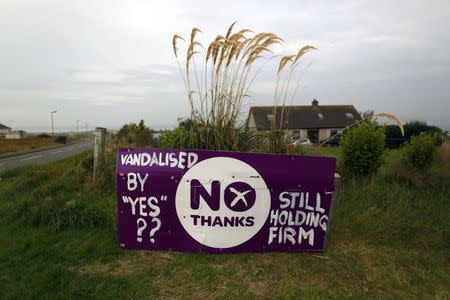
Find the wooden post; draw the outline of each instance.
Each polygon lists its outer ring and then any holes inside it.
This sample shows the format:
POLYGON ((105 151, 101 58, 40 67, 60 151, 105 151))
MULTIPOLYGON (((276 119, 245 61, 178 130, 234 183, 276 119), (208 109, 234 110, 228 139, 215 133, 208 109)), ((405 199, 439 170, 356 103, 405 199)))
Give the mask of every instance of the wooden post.
POLYGON ((93 178, 93 183, 96 184, 101 183, 103 178, 103 174, 105 161, 105 146, 106 132, 106 128, 96 127, 95 131, 94 146, 94 155, 93 178))

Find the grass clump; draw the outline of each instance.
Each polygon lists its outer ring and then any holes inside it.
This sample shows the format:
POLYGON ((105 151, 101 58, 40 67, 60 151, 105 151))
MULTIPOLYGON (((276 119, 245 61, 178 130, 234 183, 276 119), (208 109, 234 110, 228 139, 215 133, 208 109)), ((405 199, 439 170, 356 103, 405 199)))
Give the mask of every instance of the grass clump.
POLYGON ((191 122, 181 121, 179 126, 172 130, 167 130, 163 132, 158 141, 157 146, 163 148, 197 149, 210 150, 248 151, 255 151, 259 146, 261 141, 258 135, 244 127, 230 128, 220 128, 210 125, 191 122))
POLYGON ((45 225, 50 227, 52 231, 56 232, 70 227, 79 228, 90 228, 111 227, 114 222, 112 218, 99 208, 82 205, 79 201, 74 200, 63 203, 59 203, 51 198, 49 198, 43 203, 39 203, 27 201, 22 202, 18 207, 14 216, 24 225, 39 226, 45 225))
POLYGON ((340 141, 342 149, 344 170, 354 175, 364 175, 364 176, 376 174, 382 163, 382 156, 385 146, 385 139, 384 128, 378 126, 373 122, 362 122, 356 126, 347 130, 340 141))

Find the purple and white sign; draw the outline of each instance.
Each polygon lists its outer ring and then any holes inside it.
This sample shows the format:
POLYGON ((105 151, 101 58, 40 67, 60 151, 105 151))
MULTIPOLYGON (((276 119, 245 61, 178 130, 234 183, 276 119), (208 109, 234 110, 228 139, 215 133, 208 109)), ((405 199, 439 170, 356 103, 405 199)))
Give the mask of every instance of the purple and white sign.
POLYGON ((119 239, 120 245, 127 249, 168 250, 196 252, 225 253, 273 251, 320 251, 324 249, 334 186, 335 158, 214 151, 144 148, 120 148, 118 152, 117 165, 117 192, 119 239))

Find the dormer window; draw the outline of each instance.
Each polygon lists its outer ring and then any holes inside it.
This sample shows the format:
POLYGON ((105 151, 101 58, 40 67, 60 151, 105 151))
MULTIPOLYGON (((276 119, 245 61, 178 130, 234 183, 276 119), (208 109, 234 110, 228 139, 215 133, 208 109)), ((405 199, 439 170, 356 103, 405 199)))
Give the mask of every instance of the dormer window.
POLYGON ((325 119, 323 118, 323 114, 322 113, 318 113, 317 115, 320 120, 321 120, 325 119))
POLYGON ((352 120, 354 119, 354 115, 352 113, 348 112, 346 113, 345 114, 345 115, 347 119, 352 120))

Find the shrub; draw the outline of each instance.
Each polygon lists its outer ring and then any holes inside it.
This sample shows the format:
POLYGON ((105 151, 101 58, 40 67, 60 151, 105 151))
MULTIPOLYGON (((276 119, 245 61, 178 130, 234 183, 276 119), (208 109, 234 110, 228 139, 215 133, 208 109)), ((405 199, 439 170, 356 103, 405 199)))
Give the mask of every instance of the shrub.
POLYGON ((39 134, 35 137, 40 138, 50 138, 50 135, 45 133, 41 133, 43 134, 39 134))
POLYGON ((62 135, 59 135, 61 136, 57 136, 55 139, 55 142, 63 144, 66 144, 67 140, 67 137, 62 135))
POLYGON ((383 127, 378 127, 374 122, 363 122, 355 127, 349 129, 345 132, 340 141, 341 146, 342 146, 344 170, 348 171, 355 175, 368 175, 375 174, 381 165, 382 161, 382 156, 385 146, 385 135, 383 127))
POLYGON ((428 133, 422 132, 417 136, 413 136, 410 141, 402 150, 402 161, 408 165, 416 169, 420 170, 424 170, 430 166, 433 158, 433 155, 438 137, 437 138, 437 134, 428 133))
POLYGON ((143 120, 140 120, 139 124, 133 123, 126 124, 122 126, 117 135, 118 140, 120 144, 124 145, 135 146, 147 146, 153 144, 153 134, 151 129, 145 125, 143 120))

